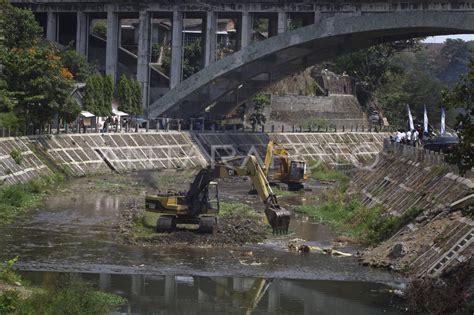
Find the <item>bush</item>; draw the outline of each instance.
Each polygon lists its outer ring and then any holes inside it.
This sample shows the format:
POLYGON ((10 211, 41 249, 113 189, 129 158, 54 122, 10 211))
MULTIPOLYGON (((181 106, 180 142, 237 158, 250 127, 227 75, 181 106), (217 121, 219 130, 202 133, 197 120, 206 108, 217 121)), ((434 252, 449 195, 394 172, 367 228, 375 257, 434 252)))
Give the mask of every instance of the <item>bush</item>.
POLYGON ((17 149, 13 149, 10 153, 10 155, 14 161, 15 161, 17 165, 21 165, 21 163, 23 159, 22 153, 21 151, 17 149))
MULTIPOLYGON (((18 257, 9 260, 1 264, 0 265, 0 282, 2 282, 8 284, 14 284, 21 281, 21 277, 16 273, 13 271, 13 267, 16 262, 18 261, 18 257)), ((0 314, 4 314, 1 312, 0 310, 0 314)))
POLYGON ((113 309, 118 306, 127 303, 126 299, 116 295, 98 291, 89 283, 74 275, 68 274, 64 274, 55 278, 49 286, 43 290, 37 290, 32 292, 31 296, 25 298, 21 298, 18 291, 13 289, 3 292, 0 296, 0 314, 68 314, 72 315, 101 314, 107 314, 112 313, 113 309))
POLYGON ((105 20, 98 20, 94 25, 92 29, 92 34, 93 34, 103 39, 106 39, 107 37, 107 24, 105 20))
POLYGON ((332 181, 336 182, 339 188, 344 191, 347 186, 349 182, 349 177, 343 173, 334 169, 323 163, 310 164, 311 174, 312 178, 320 181, 332 181))
POLYGON ((62 177, 56 175, 54 176, 45 176, 41 178, 32 180, 26 183, 20 184, 0 186, 0 225, 10 223, 18 216, 24 213, 29 209, 35 207, 42 199, 49 189, 53 187, 56 182, 62 180, 62 177))

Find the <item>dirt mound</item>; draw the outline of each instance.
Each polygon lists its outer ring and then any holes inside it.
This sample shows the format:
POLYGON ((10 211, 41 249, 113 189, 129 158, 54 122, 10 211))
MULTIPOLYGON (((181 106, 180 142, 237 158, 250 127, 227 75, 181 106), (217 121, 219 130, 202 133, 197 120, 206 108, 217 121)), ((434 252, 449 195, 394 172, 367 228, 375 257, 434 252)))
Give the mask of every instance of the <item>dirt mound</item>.
POLYGON ((436 314, 471 314, 474 306, 474 284, 473 280, 474 270, 474 260, 472 260, 460 264, 448 271, 438 278, 427 278, 414 281, 406 293, 410 312, 436 314))
POLYGON ((266 240, 266 231, 265 226, 256 220, 236 215, 232 215, 218 218, 218 231, 213 234, 199 234, 195 232, 186 230, 182 230, 171 233, 156 233, 149 227, 145 233, 137 233, 138 228, 136 223, 144 212, 130 207, 122 216, 119 228, 121 241, 128 244, 150 246, 150 245, 163 246, 178 246, 183 245, 188 246, 190 245, 207 247, 212 246, 214 247, 239 246, 250 243, 258 243, 266 240))

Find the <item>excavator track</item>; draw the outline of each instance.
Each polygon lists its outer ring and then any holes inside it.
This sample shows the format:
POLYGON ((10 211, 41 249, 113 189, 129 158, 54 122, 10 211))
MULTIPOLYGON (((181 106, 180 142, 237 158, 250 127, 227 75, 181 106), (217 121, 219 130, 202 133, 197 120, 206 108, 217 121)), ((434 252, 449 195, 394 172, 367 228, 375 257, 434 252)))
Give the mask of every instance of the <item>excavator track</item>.
POLYGON ((201 233, 212 234, 216 232, 217 230, 217 218, 214 216, 204 216, 200 218, 198 232, 201 233))
POLYGON ((156 226, 156 232, 161 233, 171 232, 175 230, 176 228, 176 223, 175 216, 169 215, 162 215, 158 218, 156 226))

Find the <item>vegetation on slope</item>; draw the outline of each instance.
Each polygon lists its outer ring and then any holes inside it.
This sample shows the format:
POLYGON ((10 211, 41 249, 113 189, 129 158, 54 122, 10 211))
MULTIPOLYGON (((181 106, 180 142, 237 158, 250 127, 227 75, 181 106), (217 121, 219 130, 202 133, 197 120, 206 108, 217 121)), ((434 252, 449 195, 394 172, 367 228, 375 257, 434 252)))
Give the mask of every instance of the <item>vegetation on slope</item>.
POLYGON ((26 183, 10 185, 4 185, 0 186, 0 225, 12 223, 16 218, 24 214, 29 210, 34 208, 40 205, 47 194, 55 187, 57 183, 63 180, 63 176, 56 174, 52 175, 46 175, 36 179, 33 179, 26 183))
POLYGON ((12 269, 17 257, 0 265, 0 314, 23 314, 27 315, 32 314, 69 314, 73 315, 100 314, 105 314, 112 313, 117 306, 125 304, 127 300, 119 296, 95 290, 93 285, 72 274, 65 274, 57 276, 46 288, 36 288, 29 285, 23 286, 21 284, 22 280, 19 274, 12 269))

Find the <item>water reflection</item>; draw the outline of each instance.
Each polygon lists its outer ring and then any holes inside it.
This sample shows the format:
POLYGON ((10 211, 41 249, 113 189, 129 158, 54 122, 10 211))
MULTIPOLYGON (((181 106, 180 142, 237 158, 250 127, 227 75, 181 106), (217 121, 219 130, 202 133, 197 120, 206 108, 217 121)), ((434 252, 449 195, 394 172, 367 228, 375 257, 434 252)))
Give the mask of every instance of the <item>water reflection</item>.
MULTIPOLYGON (((226 277, 200 277, 167 275, 163 276, 145 275, 91 274, 82 274, 83 278, 97 284, 99 288, 126 297, 129 301, 128 305, 122 307, 117 313, 124 314, 174 314, 178 313, 195 314, 223 313, 238 314, 289 313, 314 314, 360 314, 397 313, 401 312, 395 305, 399 303, 389 291, 390 287, 386 285, 362 282, 298 280, 226 277)), ((59 275, 58 273, 40 272, 23 272, 24 277, 39 285, 45 285, 50 282, 52 277, 59 275)))

